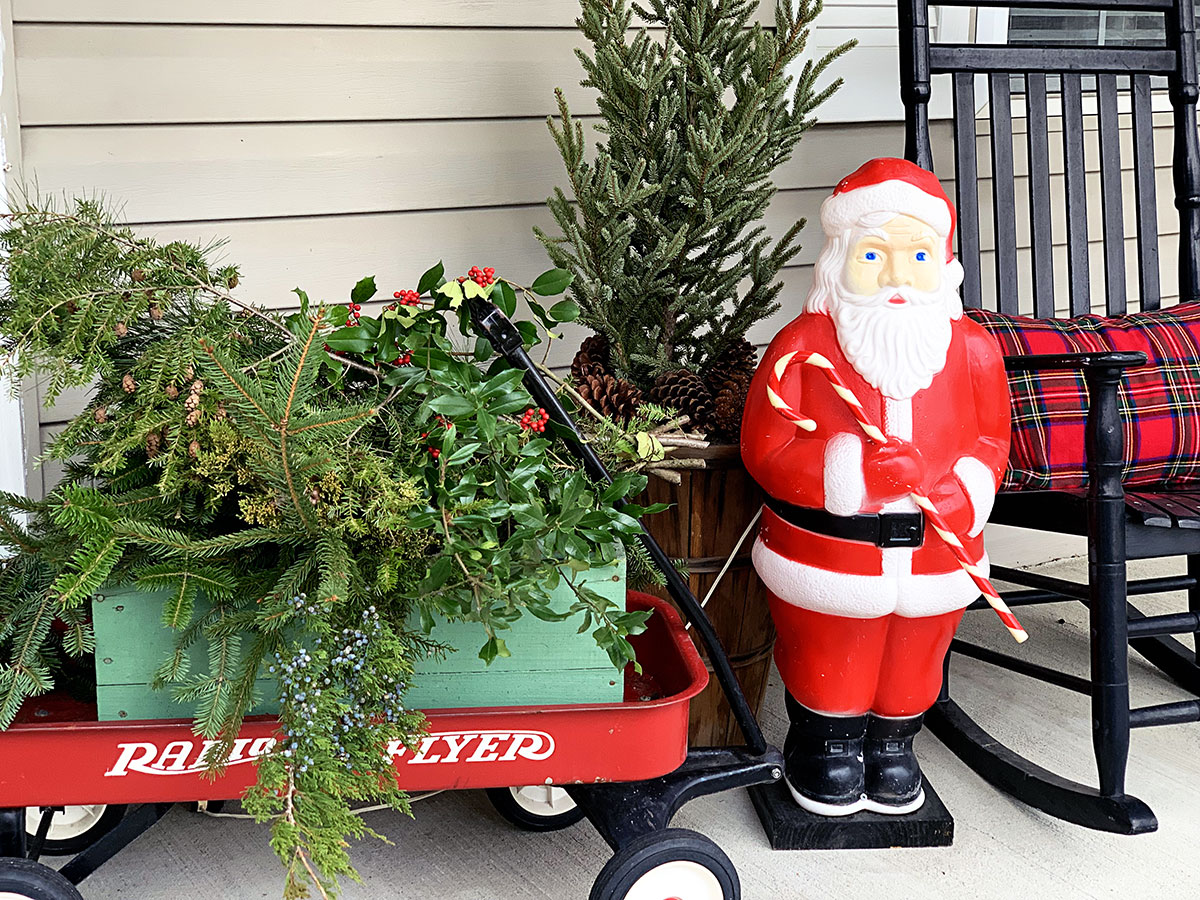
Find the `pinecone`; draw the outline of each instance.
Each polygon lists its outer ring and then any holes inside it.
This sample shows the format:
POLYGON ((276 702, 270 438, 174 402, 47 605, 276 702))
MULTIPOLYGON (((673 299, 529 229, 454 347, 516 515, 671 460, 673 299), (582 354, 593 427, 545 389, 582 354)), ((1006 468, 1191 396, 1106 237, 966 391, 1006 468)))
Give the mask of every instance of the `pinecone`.
POLYGON ((710 439, 735 443, 740 441, 741 424, 749 385, 749 379, 728 380, 715 392, 713 413, 711 417, 712 429, 709 435, 710 439))
POLYGON ((704 379, 714 397, 721 392, 729 382, 743 382, 748 385, 754 374, 757 364, 757 353, 753 345, 742 337, 710 362, 704 373, 704 379))
POLYGON ((656 381, 652 394, 653 401, 663 406, 674 408, 690 417, 691 428, 697 431, 708 431, 712 426, 710 419, 713 408, 713 398, 712 393, 699 376, 684 368, 661 375, 656 381))
POLYGON ((145 447, 148 458, 152 459, 158 456, 161 447, 162 441, 161 435, 155 432, 149 432, 145 438, 145 447))
POLYGON ((583 383, 585 376, 611 374, 611 350, 608 340, 605 336, 597 334, 589 337, 584 340, 571 365, 571 376, 577 384, 583 383))
POLYGON ((642 400, 641 392, 631 383, 608 374, 584 374, 578 381, 576 387, 580 395, 596 410, 612 420, 627 424, 636 411, 642 400))

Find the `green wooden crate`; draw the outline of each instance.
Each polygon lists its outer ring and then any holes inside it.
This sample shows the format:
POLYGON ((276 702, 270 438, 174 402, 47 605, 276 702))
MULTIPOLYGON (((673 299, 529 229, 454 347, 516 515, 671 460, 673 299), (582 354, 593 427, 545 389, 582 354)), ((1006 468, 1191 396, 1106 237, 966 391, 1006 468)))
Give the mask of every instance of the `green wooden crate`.
MULTIPOLYGON (((619 702, 623 695, 623 679, 589 633, 577 634, 581 616, 553 624, 525 615, 503 636, 513 656, 486 665, 476 654, 486 638, 479 624, 438 621, 431 637, 455 649, 444 658, 422 660, 404 702, 411 708, 424 709, 619 702)), ((155 671, 173 650, 175 633, 160 622, 164 593, 145 593, 129 588, 111 588, 92 599, 96 642, 97 702, 100 721, 191 717, 194 707, 173 700, 170 686, 158 691, 149 687, 155 671)), ((581 580, 599 593, 623 605, 626 590, 624 561, 585 573, 581 580)), ((259 695, 266 699, 252 712, 266 714, 277 711, 275 679, 266 677, 259 680, 259 695)), ((561 583, 554 595, 553 608, 565 611, 575 600, 570 587, 561 583)), ((208 646, 202 639, 192 650, 192 673, 205 671, 208 646)), ((204 610, 202 599, 197 601, 197 614, 204 610)))

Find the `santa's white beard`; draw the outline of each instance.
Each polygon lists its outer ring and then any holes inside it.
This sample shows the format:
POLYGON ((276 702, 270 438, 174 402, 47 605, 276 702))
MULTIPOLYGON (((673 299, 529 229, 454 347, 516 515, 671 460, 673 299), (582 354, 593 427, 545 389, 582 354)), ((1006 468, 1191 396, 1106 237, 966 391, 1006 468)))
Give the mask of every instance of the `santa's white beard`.
POLYGON ((848 361, 865 380, 888 398, 905 401, 930 385, 933 379, 944 367, 952 336, 951 310, 960 307, 956 291, 919 292, 909 288, 890 288, 872 297, 851 295, 838 285, 827 306, 835 324, 839 343, 848 361), (907 301, 903 306, 890 303, 890 299, 898 295, 907 301))

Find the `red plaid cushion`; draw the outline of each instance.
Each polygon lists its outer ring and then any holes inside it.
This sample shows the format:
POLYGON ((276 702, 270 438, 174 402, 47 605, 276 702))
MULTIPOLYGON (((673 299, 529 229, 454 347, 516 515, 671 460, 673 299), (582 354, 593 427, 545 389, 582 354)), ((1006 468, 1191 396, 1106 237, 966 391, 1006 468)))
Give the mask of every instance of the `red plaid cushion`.
MULTIPOLYGON (((1119 390, 1125 444, 1124 484, 1175 487, 1200 480, 1200 304, 1194 303, 1159 311, 1108 318, 1090 315, 1071 319, 1036 319, 972 309, 967 313, 995 337, 1005 355, 1054 354, 1117 350, 1146 352, 1149 365, 1127 371, 1119 390)), ((1009 373, 1013 428, 1010 460, 1002 488, 1034 490, 1080 487, 1087 483, 1084 448, 1087 390, 1083 374, 1075 370, 1032 373, 1009 373)))

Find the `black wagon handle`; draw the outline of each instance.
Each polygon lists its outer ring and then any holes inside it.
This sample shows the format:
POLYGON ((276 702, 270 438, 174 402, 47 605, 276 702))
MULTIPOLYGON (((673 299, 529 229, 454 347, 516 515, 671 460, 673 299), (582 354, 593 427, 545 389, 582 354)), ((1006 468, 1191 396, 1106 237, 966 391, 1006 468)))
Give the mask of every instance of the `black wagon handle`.
MULTIPOLYGON (((555 393, 525 351, 521 334, 505 314, 488 299, 476 296, 468 300, 471 319, 477 333, 487 338, 493 346, 510 364, 524 372, 524 384, 537 403, 547 411, 552 419, 569 431, 572 437, 567 443, 573 453, 582 463, 588 475, 599 482, 610 483, 613 479, 602 461, 580 433, 555 393)), ((708 616, 676 567, 654 538, 644 527, 640 539, 655 565, 664 574, 669 592, 699 636, 706 650, 715 675, 730 706, 748 749, 755 755, 762 755, 768 747, 756 718, 734 673, 724 648, 708 616)))

